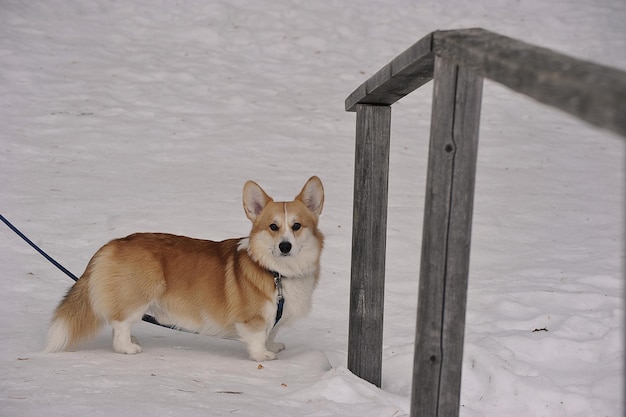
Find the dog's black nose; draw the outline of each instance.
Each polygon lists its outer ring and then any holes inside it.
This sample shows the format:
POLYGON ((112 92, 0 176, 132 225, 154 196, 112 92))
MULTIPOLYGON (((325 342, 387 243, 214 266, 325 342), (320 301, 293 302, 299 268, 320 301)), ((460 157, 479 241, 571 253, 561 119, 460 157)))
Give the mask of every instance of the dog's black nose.
POLYGON ((279 244, 279 248, 282 254, 288 254, 290 251, 292 246, 290 242, 286 241, 284 241, 279 244))

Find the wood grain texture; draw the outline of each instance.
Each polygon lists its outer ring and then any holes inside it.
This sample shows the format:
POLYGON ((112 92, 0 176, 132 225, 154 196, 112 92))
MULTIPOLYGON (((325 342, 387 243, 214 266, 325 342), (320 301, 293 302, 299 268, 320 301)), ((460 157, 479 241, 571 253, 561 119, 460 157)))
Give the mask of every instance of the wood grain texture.
POLYGON ((385 268, 389 161, 391 110, 390 106, 376 106, 359 104, 356 108, 357 118, 355 162, 354 198, 350 300, 350 312, 348 350, 348 368, 356 375, 378 386, 381 386, 383 315, 385 268))
POLYGON ((605 128, 626 137, 626 72, 621 70, 570 57, 553 51, 500 35, 478 28, 461 30, 437 31, 427 35, 395 58, 357 88, 345 101, 346 111, 355 111, 356 104, 361 103, 390 105, 432 79, 434 56, 441 56, 463 67, 467 67, 481 76, 495 81, 541 102, 571 114, 591 124, 605 128))
POLYGON ((433 49, 435 53, 461 66, 469 68, 481 75, 546 104, 567 112, 591 124, 605 128, 626 137, 626 72, 616 69, 581 60, 481 29, 460 30, 433 32, 433 49))
POLYGON ((421 261, 411 409, 411 416, 458 416, 459 407, 476 161, 483 78, 489 78, 512 89, 588 122, 626 137, 626 72, 577 59, 480 29, 432 32, 406 50, 357 88, 345 101, 346 111, 357 111, 357 135, 355 173, 348 367, 357 375, 380 386, 382 362, 382 339, 389 147, 390 105, 430 80, 435 78, 421 261))
POLYGON ((355 111, 357 103, 390 105, 432 79, 434 56, 432 52, 432 33, 417 42, 387 64, 355 90, 345 101, 346 111, 355 111))
POLYGON ((469 261, 474 188, 480 112, 482 93, 482 79, 469 70, 463 69, 448 61, 437 57, 435 63, 435 79, 425 206, 416 331, 411 416, 458 416, 469 261))

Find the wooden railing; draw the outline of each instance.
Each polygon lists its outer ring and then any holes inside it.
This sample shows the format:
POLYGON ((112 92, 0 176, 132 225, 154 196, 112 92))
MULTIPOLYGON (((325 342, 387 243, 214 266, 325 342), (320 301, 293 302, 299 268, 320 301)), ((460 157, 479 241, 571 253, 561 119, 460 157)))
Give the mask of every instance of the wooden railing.
POLYGON ((385 66, 353 92, 346 100, 346 111, 356 111, 356 140, 348 366, 355 374, 377 385, 381 386, 383 317, 391 110, 392 104, 434 78, 434 86, 421 258, 411 406, 411 416, 458 416, 459 408, 476 161, 483 78, 488 78, 550 106, 560 109, 590 123, 626 137, 626 72, 579 60, 480 29, 435 31, 420 40, 385 66))

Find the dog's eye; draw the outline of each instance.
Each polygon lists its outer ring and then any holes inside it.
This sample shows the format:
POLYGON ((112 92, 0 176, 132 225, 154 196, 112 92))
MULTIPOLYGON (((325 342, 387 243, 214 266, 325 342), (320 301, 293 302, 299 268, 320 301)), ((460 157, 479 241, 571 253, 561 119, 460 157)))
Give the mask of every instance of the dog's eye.
POLYGON ((301 229, 301 224, 299 223, 294 223, 292 227, 292 230, 296 231, 301 229))
POLYGON ((273 224, 270 224, 269 228, 273 231, 278 231, 279 229, 278 225, 275 223, 271 223, 273 224))

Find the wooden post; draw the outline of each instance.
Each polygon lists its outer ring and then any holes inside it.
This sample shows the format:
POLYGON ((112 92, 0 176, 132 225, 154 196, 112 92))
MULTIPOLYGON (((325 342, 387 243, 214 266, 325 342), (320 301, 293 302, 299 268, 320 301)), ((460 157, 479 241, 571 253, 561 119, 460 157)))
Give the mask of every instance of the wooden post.
POLYGON ((460 68, 449 61, 435 57, 434 88, 424 221, 415 346, 411 417, 424 416, 440 417, 458 416, 459 409, 464 333, 473 204, 480 111, 482 92, 482 79, 466 68, 460 68))
POLYGON ((390 140, 391 106, 357 104, 356 109, 357 114, 356 129, 355 169, 353 217, 352 256, 350 296, 350 314, 348 348, 348 368, 356 375, 380 387, 382 370, 382 346, 385 268, 388 193, 388 179, 390 140))
POLYGON ((380 386, 381 374, 382 334, 389 137, 389 106, 430 80, 435 79, 419 290, 411 416, 457 416, 459 411, 461 377, 477 147, 483 76, 532 98, 626 137, 626 72, 579 60, 477 28, 430 33, 395 58, 358 87, 345 101, 346 111, 357 111, 357 134, 350 319, 348 365, 352 372, 380 386))

